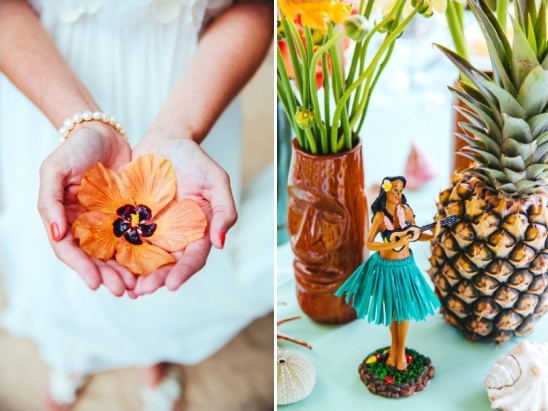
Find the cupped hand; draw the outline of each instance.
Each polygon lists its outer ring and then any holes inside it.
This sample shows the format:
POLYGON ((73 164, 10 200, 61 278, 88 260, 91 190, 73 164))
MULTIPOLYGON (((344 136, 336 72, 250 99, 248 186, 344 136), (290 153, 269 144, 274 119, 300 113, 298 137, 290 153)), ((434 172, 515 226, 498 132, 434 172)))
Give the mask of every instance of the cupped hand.
POLYGON ((190 139, 151 139, 144 138, 133 150, 132 158, 134 159, 142 155, 154 153, 168 159, 172 162, 177 179, 177 200, 188 198, 194 200, 199 204, 207 219, 207 227, 203 238, 189 244, 185 250, 171 254, 178 260, 174 264, 161 267, 156 271, 146 276, 140 276, 134 289, 129 295, 133 297, 151 293, 164 285, 170 290, 176 290, 187 280, 204 266, 212 246, 223 249, 226 232, 236 223, 237 215, 228 175, 219 165, 204 152, 200 145, 190 139))
POLYGON ((103 261, 89 256, 79 248, 70 228, 74 221, 84 210, 77 200, 77 193, 84 173, 99 161, 106 167, 118 171, 131 160, 131 150, 129 144, 111 127, 100 122, 93 121, 78 124, 70 134, 67 140, 46 158, 40 167, 40 186, 38 202, 38 208, 53 249, 58 258, 77 272, 91 289, 95 290, 103 283, 114 295, 121 296, 126 290, 135 288, 136 277, 115 261, 103 261))

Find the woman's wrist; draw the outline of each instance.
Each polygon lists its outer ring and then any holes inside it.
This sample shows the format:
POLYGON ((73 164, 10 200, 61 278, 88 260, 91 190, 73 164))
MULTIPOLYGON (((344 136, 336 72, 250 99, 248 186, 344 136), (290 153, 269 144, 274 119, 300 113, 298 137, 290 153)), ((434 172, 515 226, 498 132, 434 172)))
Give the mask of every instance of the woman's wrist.
POLYGON ((107 126, 111 127, 127 141, 127 133, 124 127, 115 116, 99 111, 85 111, 81 113, 76 113, 64 121, 61 127, 59 128, 60 142, 64 142, 75 128, 80 124, 85 124, 102 123, 107 126))
POLYGON ((152 125, 143 138, 143 140, 153 142, 186 139, 191 140, 199 144, 206 136, 198 132, 190 127, 186 127, 160 124, 162 125, 152 125))

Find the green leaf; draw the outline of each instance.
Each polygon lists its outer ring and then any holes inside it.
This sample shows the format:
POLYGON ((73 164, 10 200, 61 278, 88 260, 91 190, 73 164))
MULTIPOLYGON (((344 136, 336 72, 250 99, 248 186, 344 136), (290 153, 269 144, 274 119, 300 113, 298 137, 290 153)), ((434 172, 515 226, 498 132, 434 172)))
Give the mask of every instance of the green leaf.
POLYGON ((524 173, 526 168, 525 163, 522 157, 520 156, 510 157, 503 154, 500 157, 500 159, 501 163, 504 168, 507 168, 515 172, 524 173))
POLYGON ((499 169, 502 168, 502 165, 497 157, 487 151, 483 150, 476 146, 477 147, 468 147, 467 149, 472 153, 480 156, 478 163, 484 165, 494 167, 499 169))
POLYGON ((518 156, 522 157, 526 161, 530 159, 535 153, 537 149, 537 145, 536 141, 531 142, 533 143, 525 144, 521 143, 513 139, 505 140, 501 147, 502 151, 506 156, 513 157, 518 156))
POLYGON ((515 171, 511 169, 505 167, 503 170, 509 180, 513 183, 515 183, 526 178, 526 174, 525 170, 518 172, 515 171))
POLYGON ((546 132, 541 133, 536 139, 538 146, 545 144, 548 142, 548 131, 544 131, 546 132))
POLYGON ((548 113, 543 113, 534 116, 527 120, 532 132, 533 138, 537 139, 539 135, 548 129, 548 113))
POLYGON ((498 142, 502 142, 502 137, 500 127, 493 119, 494 115, 490 108, 474 100, 469 96, 458 90, 451 88, 450 89, 457 97, 471 108, 481 119, 484 125, 498 142))
POLYGON ((519 91, 517 98, 522 107, 524 108, 527 113, 526 119, 532 116, 542 112, 548 102, 548 70, 544 70, 539 65, 531 70, 525 79, 519 91))
POLYGON ((529 195, 535 193, 535 192, 540 186, 539 187, 539 182, 535 181, 525 180, 518 181, 515 183, 516 187, 518 193, 523 194, 529 195))
POLYGON ((464 107, 458 106, 453 106, 453 108, 457 111, 464 117, 473 125, 477 127, 483 128, 484 126, 483 120, 482 122, 480 118, 480 117, 470 110, 464 107))
POLYGON ((466 131, 475 136, 475 138, 471 144, 472 145, 476 144, 480 141, 488 151, 492 153, 496 156, 500 156, 501 152, 501 146, 491 137, 485 133, 483 129, 477 127, 470 124, 466 124, 460 123, 461 127, 466 131))
POLYGON ((519 85, 523 83, 530 72, 540 64, 534 50, 532 50, 529 42, 522 28, 515 19, 511 17, 514 29, 513 44, 513 51, 514 55, 512 61, 512 69, 514 84, 519 85))
POLYGON ((540 179, 541 178, 545 178, 548 173, 548 165, 546 164, 531 164, 526 168, 527 178, 527 179, 532 180, 540 179))
POLYGON ((483 79, 478 79, 491 93, 495 95, 499 103, 500 110, 503 114, 505 113, 513 117, 525 118, 527 114, 526 112, 520 104, 512 95, 502 88, 497 85, 492 81, 483 79))
POLYGON ((479 70, 474 67, 466 60, 456 53, 451 50, 446 48, 439 44, 434 43, 433 45, 443 52, 446 56, 457 68, 461 73, 465 76, 481 91, 487 96, 488 101, 491 94, 477 79, 474 73, 478 73, 486 78, 490 78, 479 70))
POLYGON ((484 0, 469 1, 470 8, 474 14, 486 41, 493 67, 496 83, 502 86, 514 96, 516 91, 510 78, 511 72, 512 49, 504 32, 491 10, 484 0))
POLYGON ((535 151, 535 155, 533 160, 532 163, 545 163, 545 161, 543 158, 548 152, 548 144, 543 144, 538 146, 537 150, 535 151))
POLYGON ((502 129, 502 134, 503 140, 512 139, 522 143, 529 143, 533 140, 530 128, 526 121, 521 118, 515 118, 503 113, 502 115, 504 119, 504 125, 502 129))

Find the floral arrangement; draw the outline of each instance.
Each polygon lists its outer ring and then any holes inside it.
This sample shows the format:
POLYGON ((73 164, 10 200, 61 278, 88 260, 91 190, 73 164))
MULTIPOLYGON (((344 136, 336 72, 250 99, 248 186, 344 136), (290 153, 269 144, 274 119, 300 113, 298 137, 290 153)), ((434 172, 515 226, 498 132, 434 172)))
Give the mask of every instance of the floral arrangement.
POLYGON ((84 174, 77 196, 79 202, 87 211, 78 216, 72 225, 72 231, 80 246, 89 256, 104 260, 115 258, 118 263, 126 267, 134 274, 146 275, 163 265, 175 262, 175 258, 170 253, 182 250, 191 242, 203 237, 207 223, 205 215, 197 203, 189 199, 175 200, 177 182, 171 161, 153 154, 139 157, 125 166, 120 175, 98 163, 84 174))
POLYGON ((372 93, 378 80, 393 52, 396 40, 416 15, 431 16, 434 10, 444 13, 447 5, 447 0, 357 0, 353 1, 331 0, 278 0, 277 93, 294 132, 300 148, 313 154, 332 154, 351 149, 357 143, 359 133, 363 125, 372 93))

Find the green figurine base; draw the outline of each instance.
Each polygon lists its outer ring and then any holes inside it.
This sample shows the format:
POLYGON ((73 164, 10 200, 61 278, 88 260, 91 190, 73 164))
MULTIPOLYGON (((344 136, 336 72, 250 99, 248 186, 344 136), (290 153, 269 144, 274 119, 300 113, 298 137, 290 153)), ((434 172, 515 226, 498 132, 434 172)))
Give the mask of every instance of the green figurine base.
POLYGON ((385 347, 375 351, 367 356, 359 366, 359 371, 361 379, 366 386, 368 390, 374 394, 390 398, 399 398, 411 396, 415 393, 423 390, 434 376, 434 370, 431 360, 414 350, 410 349, 405 350, 408 363, 407 369, 403 371, 397 369, 386 364, 390 347, 385 347))

